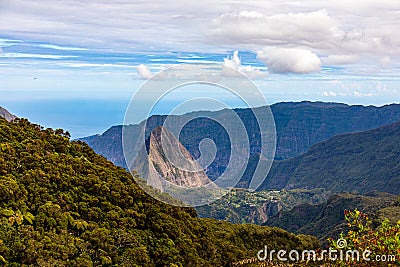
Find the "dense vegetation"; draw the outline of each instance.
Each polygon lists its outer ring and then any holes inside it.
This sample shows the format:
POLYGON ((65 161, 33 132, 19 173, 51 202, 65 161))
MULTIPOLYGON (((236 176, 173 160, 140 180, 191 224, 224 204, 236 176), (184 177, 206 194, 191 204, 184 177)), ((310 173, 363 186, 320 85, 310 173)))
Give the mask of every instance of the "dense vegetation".
POLYGON ((389 267, 400 266, 400 220, 396 222, 391 222, 386 219, 375 225, 368 215, 357 210, 344 210, 344 216, 346 223, 346 234, 341 234, 339 239, 333 238, 328 238, 329 242, 329 248, 324 251, 318 249, 315 254, 308 254, 305 259, 297 260, 293 262, 287 261, 280 261, 277 259, 273 261, 260 261, 255 258, 251 259, 249 264, 244 261, 239 262, 236 266, 259 267, 263 266, 280 267, 290 266, 295 267, 317 266, 332 267, 389 267), (329 249, 334 252, 331 255, 329 249), (309 258, 309 255, 316 255, 309 258))
POLYGON ((400 123, 395 123, 375 129, 363 132, 340 135, 334 137, 326 141, 314 145, 307 153, 292 159, 274 163, 262 188, 266 189, 319 188, 325 188, 335 192, 352 192, 365 193, 374 190, 396 194, 400 194, 400 123))
MULTIPOLYGON (((400 266, 400 220, 396 222, 390 222, 390 220, 386 219, 377 226, 374 227, 373 222, 367 214, 363 213, 356 209, 353 211, 345 210, 344 213, 348 228, 349 228, 346 235, 341 235, 341 239, 344 240, 346 245, 344 249, 351 250, 355 250, 360 252, 369 251, 370 253, 368 256, 369 261, 354 262, 356 261, 337 262, 337 266, 355 266, 353 267, 364 266, 372 267, 375 266, 400 266)), ((333 248, 338 249, 338 243, 334 239, 330 239, 333 248)))
POLYGON ((10 123, 0 117, 0 265, 17 266, 194 266, 226 266, 235 261, 256 255, 257 251, 266 244, 271 248, 293 248, 302 249, 318 246, 316 239, 308 236, 296 236, 280 229, 250 225, 235 225, 210 219, 198 219, 194 209, 174 207, 159 202, 146 195, 136 184, 132 176, 123 169, 115 166, 103 157, 96 154, 83 142, 69 140, 69 134, 60 130, 44 129, 23 119, 17 119, 10 123))
POLYGON ((233 189, 220 199, 208 205, 197 207, 195 208, 200 217, 215 218, 215 219, 224 220, 234 223, 248 223, 263 224, 272 216, 276 215, 280 211, 290 211, 294 206, 306 203, 315 205, 325 203, 330 195, 330 192, 325 190, 319 189, 310 190, 302 189, 275 191, 250 191, 243 189, 233 189))
POLYGON ((316 235, 322 242, 327 240, 327 237, 338 238, 340 233, 346 231, 346 223, 344 215, 344 210, 350 210, 357 209, 366 213, 371 214, 371 220, 376 227, 383 221, 388 218, 391 223, 396 223, 400 218, 400 205, 397 203, 400 198, 386 193, 372 192, 365 195, 357 195, 346 193, 336 194, 332 196, 324 203, 316 205, 312 205, 307 203, 302 204, 295 207, 289 211, 282 210, 276 215, 269 218, 265 225, 279 227, 291 232, 316 235))

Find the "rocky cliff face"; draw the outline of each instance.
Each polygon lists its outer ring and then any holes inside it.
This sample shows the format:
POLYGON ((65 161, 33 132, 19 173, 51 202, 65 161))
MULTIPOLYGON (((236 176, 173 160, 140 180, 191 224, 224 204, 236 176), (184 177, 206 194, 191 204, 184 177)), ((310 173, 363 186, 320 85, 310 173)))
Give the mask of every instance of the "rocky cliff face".
POLYGON ((6 119, 6 120, 10 122, 11 121, 17 118, 17 117, 9 112, 5 109, 1 107, 0 108, 0 117, 2 117, 6 119))
POLYGON ((142 175, 147 181, 152 186, 162 190, 166 181, 178 186, 189 188, 199 187, 210 183, 211 182, 205 173, 203 169, 193 157, 171 132, 170 132, 164 127, 159 126, 151 132, 150 136, 146 139, 146 144, 139 153, 139 155, 134 163, 133 168, 138 170, 138 173, 142 175))

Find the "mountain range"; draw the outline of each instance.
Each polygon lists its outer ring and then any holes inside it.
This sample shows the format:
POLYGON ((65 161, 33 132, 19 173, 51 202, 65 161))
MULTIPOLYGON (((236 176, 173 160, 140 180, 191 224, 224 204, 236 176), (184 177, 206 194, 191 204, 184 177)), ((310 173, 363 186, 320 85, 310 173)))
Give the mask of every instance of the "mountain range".
POLYGON ((268 175, 260 189, 272 189, 279 190, 283 188, 287 189, 300 188, 310 189, 315 188, 323 188, 328 189, 334 192, 351 192, 364 193, 375 190, 400 195, 400 122, 370 130, 362 132, 345 134, 336 136, 330 139, 319 143, 310 148, 307 152, 297 157, 283 161, 275 161, 268 175))
MULTIPOLYGON (((335 175, 341 175, 340 168, 334 161, 334 157, 338 156, 344 165, 350 158, 343 157, 350 154, 355 155, 362 149, 356 146, 358 141, 363 142, 364 149, 362 156, 374 161, 373 148, 367 149, 368 143, 374 141, 381 154, 376 161, 386 165, 392 160, 396 167, 397 154, 386 162, 383 153, 395 153, 398 147, 382 146, 377 141, 387 142, 375 136, 360 135, 368 140, 364 142, 355 135, 350 135, 345 138, 338 138, 326 143, 322 143, 336 135, 365 131, 400 121, 400 104, 387 105, 382 107, 368 106, 352 106, 338 103, 306 102, 274 104, 270 107, 275 120, 277 139, 277 145, 275 159, 269 175, 259 189, 306 188, 327 187, 339 191, 344 190, 349 191, 354 190, 365 192, 373 188, 377 184, 366 184, 358 188, 358 182, 365 178, 368 169, 368 175, 384 175, 384 173, 372 173, 370 166, 359 167, 359 175, 354 177, 359 181, 340 186, 334 180, 331 187, 329 180, 336 179, 335 175), (354 146, 347 149, 346 154, 341 155, 347 145, 339 142, 350 142, 351 138, 354 146), (311 176, 307 174, 306 158, 309 160, 308 168, 315 167, 311 176), (328 158, 329 162, 318 161, 323 154, 328 158), (312 183, 306 184, 311 179, 312 183), (291 176, 299 174, 295 178, 291 176)), ((205 118, 209 116, 219 118, 226 116, 229 112, 225 110, 213 112, 196 112, 190 117, 199 117, 186 124, 182 130, 178 139, 192 156, 196 159, 200 156, 199 144, 202 139, 209 138, 215 142, 217 149, 215 160, 206 170, 207 176, 212 180, 224 172, 229 162, 229 157, 231 150, 228 133, 215 121, 205 118)), ((120 166, 126 167, 122 146, 122 126, 113 126, 103 134, 79 139, 86 142, 98 153, 120 166)), ((235 111, 242 120, 250 137, 250 160, 242 177, 237 186, 246 188, 250 179, 259 160, 268 160, 260 153, 261 137, 260 130, 251 109, 236 109, 235 111)), ((147 135, 154 129, 165 121, 166 116, 155 116, 138 125, 128 125, 128 130, 132 136, 138 135, 145 122, 147 135)), ((383 183, 377 189, 398 194, 399 189, 396 185, 383 183)), ((186 115, 177 115, 170 118, 178 124, 186 119, 186 115)), ((339 179, 341 183, 345 179, 352 179, 351 174, 357 174, 357 169, 353 168, 350 173, 339 179)), ((391 174, 386 179, 392 179, 392 184, 398 179, 391 174)), ((377 162, 374 170, 381 172, 377 162)), ((393 142, 398 137, 394 135, 389 142, 393 142)), ((385 129, 376 135, 384 135, 385 129)), ((357 158, 362 163, 367 161, 357 158)), ((386 171, 389 168, 380 168, 386 171)), ((395 134, 395 129, 390 133, 395 134)), ((247 155, 235 155, 239 157, 247 155)), ((352 168, 345 165, 347 169, 352 168)))
MULTIPOLYGON (((233 222, 249 222, 261 224, 268 222, 279 213, 285 214, 285 218, 293 224, 304 222, 316 216, 312 211, 319 212, 323 205, 332 206, 324 203, 332 193, 350 192, 364 195, 374 191, 388 192, 396 195, 400 195, 400 122, 370 130, 356 133, 350 133, 336 136, 312 146, 307 152, 297 157, 281 161, 275 161, 266 179, 257 192, 242 191, 238 193, 234 191, 223 198, 207 206, 196 208, 201 216, 223 219, 233 222), (289 217, 290 214, 296 214, 296 209, 291 210, 294 206, 302 204, 298 208, 301 212, 300 216, 289 217), (322 205, 318 207, 310 204, 322 205)), ((362 208, 357 200, 365 197, 347 198, 345 207, 349 209, 362 208)), ((336 215, 331 214, 334 218, 341 219, 344 206, 340 209, 335 209, 336 215)), ((285 224, 276 224, 293 232, 294 228, 286 228, 285 224)), ((246 180, 241 180, 241 186, 246 187, 246 180)), ((376 209, 367 209, 364 211, 374 213, 376 209)), ((307 225, 310 234, 314 226, 307 225)), ((250 161, 250 168, 256 164, 250 161)), ((388 217, 395 215, 386 213, 388 217)))

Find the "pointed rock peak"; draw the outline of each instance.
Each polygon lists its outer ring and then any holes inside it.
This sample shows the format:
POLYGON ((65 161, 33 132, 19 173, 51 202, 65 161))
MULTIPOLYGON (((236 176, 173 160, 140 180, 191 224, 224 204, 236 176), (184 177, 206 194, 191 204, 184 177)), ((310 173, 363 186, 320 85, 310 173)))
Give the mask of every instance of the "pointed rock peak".
MULTIPOLYGON (((151 132, 149 136, 145 141, 147 153, 149 154, 150 145, 151 141, 152 143, 156 142, 159 146, 162 146, 161 142, 163 138, 167 139, 163 141, 164 145, 168 144, 167 143, 171 145, 172 144, 177 147, 182 146, 178 139, 165 127, 161 126, 159 126, 154 129, 151 132)), ((171 149, 170 147, 166 147, 165 149, 171 149)))
POLYGON ((0 108, 0 117, 2 117, 6 119, 6 120, 10 122, 11 121, 17 118, 16 116, 12 114, 7 110, 1 107, 0 108))
POLYGON ((156 139, 154 140, 160 141, 162 137, 165 138, 171 139, 175 140, 180 143, 175 135, 170 132, 166 127, 162 126, 158 126, 151 132, 151 136, 152 136, 156 139))
POLYGON ((169 133, 170 133, 169 130, 166 129, 166 127, 160 126, 157 127, 153 130, 151 134, 156 137, 161 137, 161 134, 163 130, 164 130, 169 133))
POLYGON ((152 131, 146 142, 147 155, 138 156, 134 165, 138 167, 138 171, 150 182, 150 184, 162 190, 162 186, 158 186, 164 183, 164 181, 180 186, 191 188, 198 187, 211 183, 211 180, 209 179, 200 165, 174 135, 165 127, 159 126, 152 131), (140 170, 144 168, 144 171, 140 170))

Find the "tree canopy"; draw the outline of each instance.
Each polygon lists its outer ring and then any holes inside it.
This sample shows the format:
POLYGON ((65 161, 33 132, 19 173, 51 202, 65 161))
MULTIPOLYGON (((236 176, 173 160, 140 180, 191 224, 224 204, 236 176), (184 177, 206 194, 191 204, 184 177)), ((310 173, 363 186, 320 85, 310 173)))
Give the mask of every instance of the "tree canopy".
POLYGON ((266 245, 272 249, 287 248, 300 249, 317 247, 319 245, 315 238, 308 236, 296 236, 280 229, 250 225, 235 225, 210 219, 199 219, 194 209, 167 205, 148 196, 136 183, 132 175, 122 168, 115 166, 103 157, 95 154, 91 148, 83 142, 69 140, 69 133, 62 130, 45 129, 24 119, 16 119, 11 123, 0 117, 0 265, 17 266, 188 266, 227 266, 231 263, 247 257, 254 257, 259 249, 266 245))

